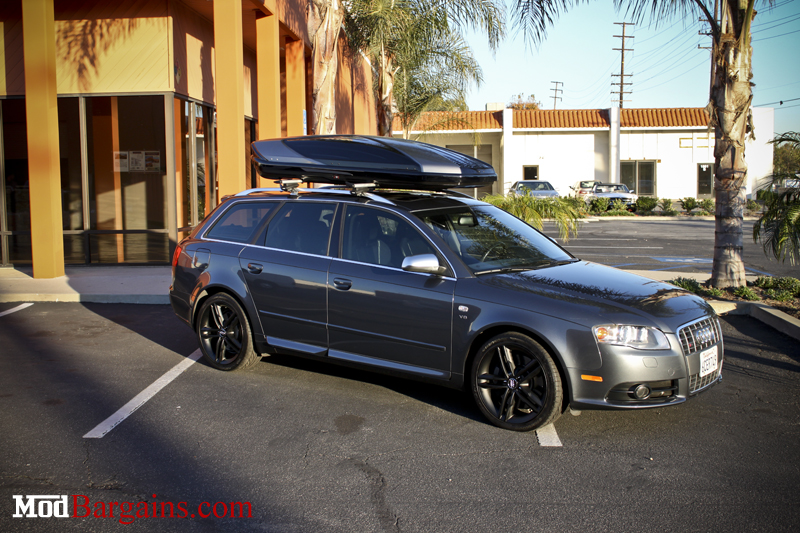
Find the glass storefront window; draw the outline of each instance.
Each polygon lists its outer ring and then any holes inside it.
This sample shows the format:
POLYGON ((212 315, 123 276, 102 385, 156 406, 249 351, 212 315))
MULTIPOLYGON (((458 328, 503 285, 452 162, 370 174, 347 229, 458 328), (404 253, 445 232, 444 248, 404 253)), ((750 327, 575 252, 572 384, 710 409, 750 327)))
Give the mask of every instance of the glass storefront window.
POLYGON ((169 260, 168 239, 158 237, 156 247, 148 239, 134 238, 121 232, 128 230, 165 230, 167 226, 166 185, 166 160, 165 124, 163 96, 127 96, 122 97, 95 97, 86 99, 86 121, 89 182, 90 229, 113 232, 93 238, 90 248, 92 262, 164 262, 169 260))
POLYGON ((24 99, 1 100, 2 110, 2 173, 3 205, 2 214, 4 219, 0 227, 3 231, 0 235, 0 243, 3 247, 1 262, 7 263, 26 264, 31 263, 30 210, 30 199, 28 165, 26 112, 24 99))

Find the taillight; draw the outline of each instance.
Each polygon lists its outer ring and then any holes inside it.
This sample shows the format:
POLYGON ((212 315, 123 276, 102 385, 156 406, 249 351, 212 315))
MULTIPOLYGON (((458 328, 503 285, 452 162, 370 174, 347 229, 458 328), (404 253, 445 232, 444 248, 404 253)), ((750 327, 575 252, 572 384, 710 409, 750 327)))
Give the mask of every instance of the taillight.
POLYGON ((172 270, 174 276, 175 268, 177 265, 178 259, 182 252, 182 248, 180 244, 177 244, 173 255, 172 264, 172 270))

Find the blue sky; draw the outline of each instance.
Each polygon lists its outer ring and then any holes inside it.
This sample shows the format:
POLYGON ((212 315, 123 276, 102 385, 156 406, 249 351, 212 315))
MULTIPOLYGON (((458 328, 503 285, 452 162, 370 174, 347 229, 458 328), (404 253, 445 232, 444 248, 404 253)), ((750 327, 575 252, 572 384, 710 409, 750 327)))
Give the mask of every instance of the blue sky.
MULTIPOLYGON (((484 81, 481 87, 472 89, 467 100, 470 110, 483 110, 488 102, 509 102, 517 94, 534 95, 544 109, 553 109, 554 80, 561 82, 557 109, 608 108, 619 95, 612 96, 612 74, 620 73, 620 52, 612 49, 621 47, 621 26, 613 23, 631 21, 615 12, 611 0, 578 6, 559 18, 549 30, 545 41, 537 48, 526 48, 522 34, 513 30, 493 55, 478 34, 469 37, 476 58, 483 69, 484 81)), ((632 82, 624 106, 628 108, 672 107, 703 107, 707 104, 710 73, 710 50, 697 48, 710 46, 710 37, 700 35, 703 23, 677 18, 652 25, 645 23, 627 27, 626 34, 635 36, 626 40, 625 48, 634 48, 625 56, 627 82, 632 82)), ((775 107, 775 132, 800 131, 800 0, 775 0, 773 9, 761 4, 753 26, 754 106, 775 107)))

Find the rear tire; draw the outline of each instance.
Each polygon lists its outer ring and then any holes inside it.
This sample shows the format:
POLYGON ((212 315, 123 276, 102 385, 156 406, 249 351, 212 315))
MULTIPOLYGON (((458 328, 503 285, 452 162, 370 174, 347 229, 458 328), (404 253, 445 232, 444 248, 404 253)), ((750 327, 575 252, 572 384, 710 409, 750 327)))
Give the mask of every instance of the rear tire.
POLYGON ((471 372, 471 384, 474 397, 481 411, 492 424, 502 428, 517 431, 529 431, 553 422, 560 416, 563 398, 563 391, 559 373, 552 358, 541 345, 529 337, 520 333, 512 332, 499 335, 489 340, 478 352, 473 362, 471 372))
POLYGON ((226 293, 220 293, 210 297, 202 304, 197 321, 196 331, 201 350, 205 359, 212 367, 222 370, 229 371, 247 368, 259 360, 259 356, 253 347, 252 333, 246 313, 235 299, 226 293))

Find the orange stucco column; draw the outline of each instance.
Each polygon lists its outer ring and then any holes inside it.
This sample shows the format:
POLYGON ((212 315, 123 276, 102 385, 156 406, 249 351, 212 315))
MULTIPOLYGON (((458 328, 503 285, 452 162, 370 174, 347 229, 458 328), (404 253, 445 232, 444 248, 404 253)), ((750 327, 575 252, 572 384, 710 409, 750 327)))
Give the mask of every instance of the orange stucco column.
POLYGON ((294 136, 304 135, 304 114, 306 98, 306 89, 305 76, 306 66, 304 54, 304 44, 302 40, 287 40, 285 47, 286 79, 287 136, 294 136))
POLYGON ((262 139, 281 138, 281 94, 279 24, 278 16, 274 14, 256 19, 257 43, 257 76, 258 98, 258 137, 262 139))
POLYGON ((35 278, 51 278, 63 276, 65 272, 64 267, 63 235, 57 98, 54 9, 54 0, 22 0, 27 129, 31 230, 33 273, 35 278))
POLYGON ((242 153, 245 144, 244 125, 243 41, 242 18, 242 0, 214 0, 214 31, 216 67, 217 138, 218 154, 218 185, 220 197, 240 192, 246 188, 248 172, 242 153))

